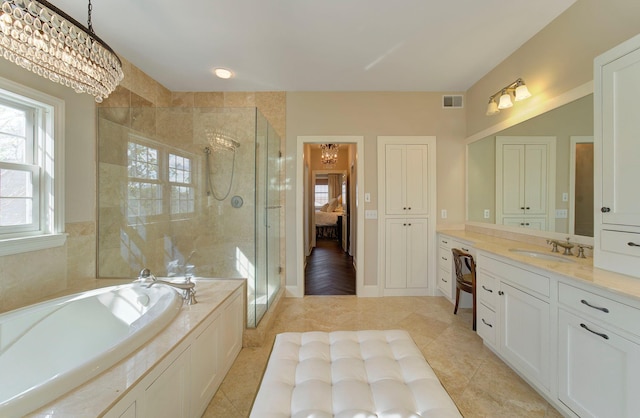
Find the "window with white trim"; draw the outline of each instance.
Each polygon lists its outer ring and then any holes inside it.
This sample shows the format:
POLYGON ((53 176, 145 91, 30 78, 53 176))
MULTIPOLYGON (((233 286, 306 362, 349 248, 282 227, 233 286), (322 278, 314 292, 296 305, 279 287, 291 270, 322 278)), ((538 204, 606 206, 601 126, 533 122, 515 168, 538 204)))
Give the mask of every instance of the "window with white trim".
POLYGON ((193 159, 178 152, 167 146, 148 139, 132 135, 128 145, 128 181, 127 214, 130 224, 137 224, 161 221, 163 216, 169 216, 173 219, 185 219, 195 214, 195 189, 193 181, 193 159))
POLYGON ((170 153, 169 156, 169 163, 168 167, 169 171, 170 199, 170 211, 171 215, 177 215, 195 213, 195 190, 192 184, 192 160, 187 157, 170 153))
POLYGON ((65 242, 64 229, 63 198, 64 174, 62 165, 63 145, 63 126, 64 103, 60 100, 4 79, 0 79, 0 255, 6 255, 58 246, 65 242))
POLYGON ((162 183, 160 177, 160 169, 159 150, 145 145, 133 142, 128 142, 128 174, 129 178, 128 187, 128 216, 130 220, 140 219, 147 220, 155 216, 162 214, 163 210, 162 206, 163 202, 162 183))

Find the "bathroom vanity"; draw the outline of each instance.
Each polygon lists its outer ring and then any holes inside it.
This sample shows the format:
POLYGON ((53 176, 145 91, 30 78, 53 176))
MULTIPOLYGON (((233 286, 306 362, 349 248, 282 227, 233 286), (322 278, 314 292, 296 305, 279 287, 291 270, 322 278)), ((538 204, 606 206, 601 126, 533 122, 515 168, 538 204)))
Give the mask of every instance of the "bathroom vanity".
POLYGON ((640 279, 594 268, 591 258, 584 259, 550 252, 551 248, 525 242, 465 231, 447 231, 439 233, 439 239, 470 243, 475 248, 477 268, 477 332, 486 345, 566 416, 593 417, 630 417, 640 409, 640 400, 635 394, 640 384, 640 322, 640 279))

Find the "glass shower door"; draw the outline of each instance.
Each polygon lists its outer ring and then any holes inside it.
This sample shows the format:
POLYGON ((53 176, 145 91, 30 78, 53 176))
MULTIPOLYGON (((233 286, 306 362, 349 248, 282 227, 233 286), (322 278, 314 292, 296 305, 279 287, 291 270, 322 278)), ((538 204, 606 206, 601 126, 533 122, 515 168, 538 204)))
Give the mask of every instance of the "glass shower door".
POLYGON ((267 259, 267 291, 268 305, 271 304, 280 287, 280 283, 281 267, 280 263, 281 227, 280 217, 282 209, 281 200, 282 167, 280 145, 280 138, 271 125, 268 125, 268 137, 266 171, 266 177, 268 181, 266 193, 267 207, 266 211, 267 259))

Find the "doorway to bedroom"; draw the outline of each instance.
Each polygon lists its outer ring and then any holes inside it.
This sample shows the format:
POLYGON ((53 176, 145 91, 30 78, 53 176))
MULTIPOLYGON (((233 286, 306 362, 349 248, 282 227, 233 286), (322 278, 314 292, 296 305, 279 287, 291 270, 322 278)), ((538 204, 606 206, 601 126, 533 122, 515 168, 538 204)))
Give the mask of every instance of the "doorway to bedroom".
POLYGON ((306 143, 305 148, 304 210, 305 214, 305 246, 304 295, 356 295, 356 272, 353 255, 354 247, 355 210, 356 145, 345 143, 306 143))
MULTIPOLYGON (((312 216, 316 231, 311 231, 311 251, 306 260, 305 273, 305 295, 356 295, 356 273, 350 251, 350 225, 352 201, 350 203, 349 170, 340 170, 340 168, 349 168, 350 145, 344 144, 319 145, 321 153, 320 160, 322 169, 312 169, 310 199, 312 203, 312 216), (332 153, 328 158, 325 153, 329 147, 332 153)), ((314 164, 313 153, 311 167, 318 167, 318 163, 314 164)))

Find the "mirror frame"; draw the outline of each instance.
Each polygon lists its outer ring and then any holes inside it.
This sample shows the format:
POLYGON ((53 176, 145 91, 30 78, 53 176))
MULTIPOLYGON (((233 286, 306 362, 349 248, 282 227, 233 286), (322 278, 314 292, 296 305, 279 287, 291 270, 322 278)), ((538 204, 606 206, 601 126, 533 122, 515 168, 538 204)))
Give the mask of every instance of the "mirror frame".
POLYGON ((466 138, 465 143, 465 226, 467 225, 482 228, 540 237, 559 239, 564 239, 569 235, 574 242, 576 242, 592 246, 594 241, 593 237, 579 236, 571 234, 548 231, 540 231, 523 228, 479 222, 469 222, 469 208, 468 204, 469 196, 467 170, 469 159, 468 145, 475 142, 500 132, 515 125, 560 107, 593 93, 594 91, 594 82, 592 80, 560 95, 546 100, 525 113, 519 113, 466 138))

